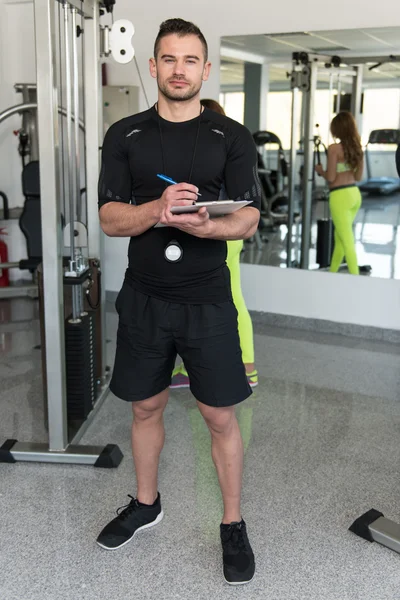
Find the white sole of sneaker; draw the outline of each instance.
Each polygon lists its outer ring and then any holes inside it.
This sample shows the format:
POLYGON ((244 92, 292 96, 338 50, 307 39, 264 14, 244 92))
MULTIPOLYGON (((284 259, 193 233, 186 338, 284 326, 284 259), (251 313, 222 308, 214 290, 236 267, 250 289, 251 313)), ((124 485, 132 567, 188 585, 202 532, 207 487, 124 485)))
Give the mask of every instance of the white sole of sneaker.
POLYGON ((249 383, 250 387, 253 388, 257 387, 258 386, 258 382, 256 383, 249 383))
POLYGON ((164 516, 164 513, 162 509, 156 520, 137 529, 134 533, 130 538, 120 545, 114 548, 112 548, 105 546, 99 542, 97 540, 96 542, 99 546, 106 550, 110 551, 117 550, 121 548, 127 544, 132 540, 133 540, 137 533, 153 527, 159 524, 162 520, 164 516))
POLYGON ((240 582, 230 582, 227 580, 226 579, 224 575, 224 578, 225 581, 228 585, 235 586, 245 585, 249 583, 254 579, 254 574, 251 580, 240 582))

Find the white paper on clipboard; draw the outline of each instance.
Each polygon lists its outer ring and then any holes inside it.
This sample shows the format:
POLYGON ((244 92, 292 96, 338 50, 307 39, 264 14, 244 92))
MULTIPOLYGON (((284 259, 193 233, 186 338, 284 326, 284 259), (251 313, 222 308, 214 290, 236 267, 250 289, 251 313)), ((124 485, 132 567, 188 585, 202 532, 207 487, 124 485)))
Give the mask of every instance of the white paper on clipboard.
MULTIPOLYGON (((194 205, 179 206, 170 208, 173 214, 179 214, 196 213, 202 206, 206 207, 211 218, 222 216, 233 213, 242 208, 251 204, 252 204, 252 201, 240 200, 241 201, 227 200, 217 200, 219 201, 205 202, 198 202, 194 205)), ((165 227, 165 225, 159 223, 154 226, 156 227, 165 227)))

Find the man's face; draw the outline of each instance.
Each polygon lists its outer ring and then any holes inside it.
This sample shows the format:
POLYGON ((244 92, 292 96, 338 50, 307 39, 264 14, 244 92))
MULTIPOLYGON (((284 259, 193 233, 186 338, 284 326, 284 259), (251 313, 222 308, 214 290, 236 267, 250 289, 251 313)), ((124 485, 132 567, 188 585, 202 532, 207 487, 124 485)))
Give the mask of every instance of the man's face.
POLYGON ((157 79, 158 88, 165 97, 173 101, 187 101, 199 94, 203 81, 207 80, 211 66, 209 62, 205 63, 203 46, 199 38, 193 34, 182 37, 172 34, 161 39, 158 52, 157 59, 150 59, 150 71, 152 76, 157 79))

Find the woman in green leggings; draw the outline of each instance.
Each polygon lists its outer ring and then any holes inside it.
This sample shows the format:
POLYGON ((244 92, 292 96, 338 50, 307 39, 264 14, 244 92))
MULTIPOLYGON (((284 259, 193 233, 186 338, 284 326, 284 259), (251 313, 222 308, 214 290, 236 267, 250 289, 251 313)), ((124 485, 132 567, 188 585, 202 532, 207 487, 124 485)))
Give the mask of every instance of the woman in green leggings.
POLYGON ((356 215, 361 205, 361 194, 356 184, 361 179, 363 171, 363 154, 360 137, 354 118, 349 112, 341 112, 331 121, 331 132, 333 137, 340 141, 329 146, 326 171, 320 164, 315 167, 317 173, 328 181, 330 188, 329 204, 334 226, 334 250, 330 267, 330 272, 337 272, 345 257, 350 274, 358 275, 359 271, 352 225, 356 215))
MULTIPOLYGON (((245 303, 241 288, 240 269, 240 256, 243 246, 243 240, 227 241, 227 265, 230 271, 232 297, 238 313, 238 326, 243 362, 244 363, 249 384, 252 388, 258 385, 258 374, 255 368, 254 359, 254 353, 253 330, 251 318, 245 303)), ((189 387, 190 384, 187 372, 182 362, 174 371, 170 388, 180 388, 189 387)), ((215 100, 201 100, 201 102, 204 106, 221 114, 225 114, 223 109, 215 100)))

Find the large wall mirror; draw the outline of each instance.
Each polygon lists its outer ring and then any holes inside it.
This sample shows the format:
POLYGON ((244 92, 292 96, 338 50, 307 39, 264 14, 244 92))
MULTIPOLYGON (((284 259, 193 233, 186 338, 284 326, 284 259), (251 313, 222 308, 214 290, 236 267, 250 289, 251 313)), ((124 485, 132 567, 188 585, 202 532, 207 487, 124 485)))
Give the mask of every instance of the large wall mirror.
MULTIPOLYGON (((400 180, 396 167, 396 151, 400 141, 400 27, 374 29, 324 31, 225 37, 221 38, 221 86, 220 101, 227 115, 246 125, 253 134, 259 152, 259 169, 263 190, 263 208, 262 221, 257 236, 245 245, 242 260, 248 263, 326 271, 332 270, 336 219, 338 240, 346 234, 341 230, 342 207, 349 205, 353 219, 352 225, 359 275, 386 278, 400 278, 400 254, 398 226, 400 217, 400 180), (335 191, 335 206, 329 202, 331 183, 316 173, 315 166, 321 163, 323 172, 327 167, 327 149, 331 143, 340 143, 340 138, 332 135, 330 125, 334 116, 343 111, 351 113, 360 135, 364 159, 363 167, 355 184, 361 195, 361 204, 350 207, 349 190, 335 191)), ((357 169, 339 156, 334 171, 341 174, 336 182, 350 183, 357 169)), ((337 272, 351 273, 351 250, 347 252, 350 260, 340 259, 337 272)), ((343 219, 349 218, 344 210, 343 219)))

